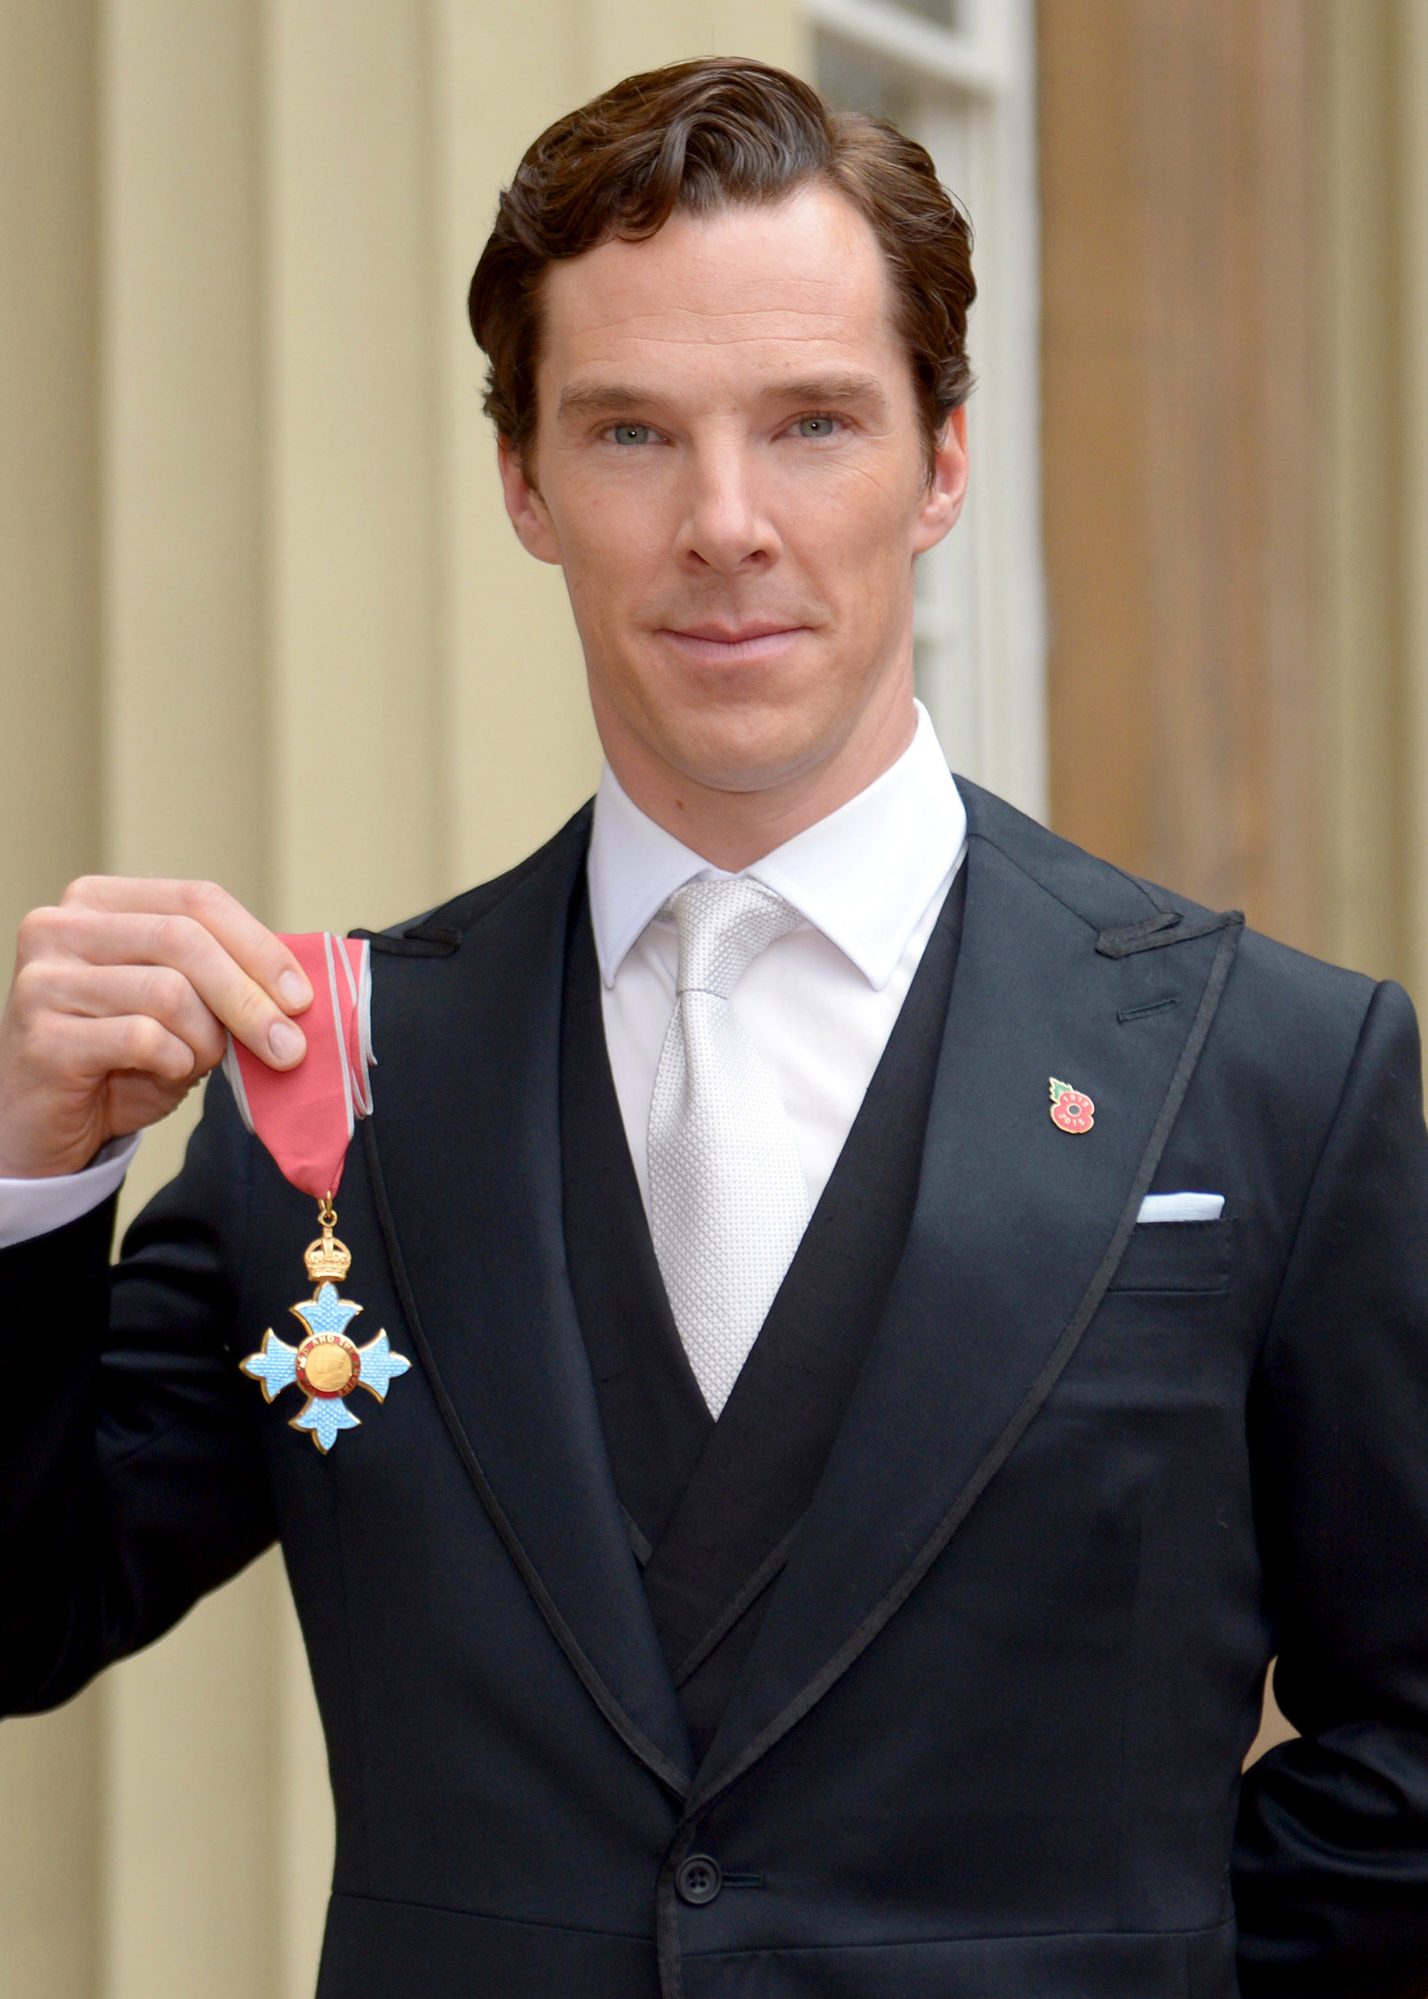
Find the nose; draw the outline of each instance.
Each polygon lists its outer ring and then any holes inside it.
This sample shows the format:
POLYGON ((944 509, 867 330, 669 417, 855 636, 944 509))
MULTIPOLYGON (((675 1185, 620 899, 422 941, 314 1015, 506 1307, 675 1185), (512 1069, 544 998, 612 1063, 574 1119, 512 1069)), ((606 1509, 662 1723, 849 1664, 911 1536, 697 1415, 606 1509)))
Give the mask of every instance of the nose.
POLYGON ((692 454, 676 553, 683 564, 728 575, 769 566, 779 554, 780 542, 769 511, 768 499, 748 450, 731 439, 692 454))

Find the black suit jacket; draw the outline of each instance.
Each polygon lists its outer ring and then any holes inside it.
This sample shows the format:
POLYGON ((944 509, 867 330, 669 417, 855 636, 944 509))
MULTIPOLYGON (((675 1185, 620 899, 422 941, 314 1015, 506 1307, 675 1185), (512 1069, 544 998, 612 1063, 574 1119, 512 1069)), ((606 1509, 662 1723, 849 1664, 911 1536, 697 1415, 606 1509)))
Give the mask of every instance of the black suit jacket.
POLYGON ((20 1712, 61 1701, 281 1535, 327 1733, 339 1830, 322 1999, 409 1992, 602 1999, 1027 1999, 1386 1999, 1428 1986, 1428 1165, 1413 1014, 1402 993, 1311 962, 1092 860, 967 784, 970 826, 963 936, 905 1255, 821 1479, 710 1745, 696 1767, 612 1479, 562 1245, 557 1067, 565 919, 586 847, 584 814, 520 869, 379 942, 374 1009, 378 1108, 348 1166, 339 1204, 366 1336, 383 1325, 414 1367, 324 1459, 235 1367, 269 1325, 285 1337, 312 1213, 247 1137, 216 1082, 182 1174, 136 1221, 111 1280, 104 1213, 1 1255, 0 1696, 20 1712), (1305 1733, 1238 1780, 1272 1652, 1284 1711, 1305 1733), (1136 1225, 1145 1192, 1223 1191, 1216 1224, 1136 1225), (1048 1118, 1051 1074, 1095 1098, 1094 1130, 1068 1136, 1048 1118))

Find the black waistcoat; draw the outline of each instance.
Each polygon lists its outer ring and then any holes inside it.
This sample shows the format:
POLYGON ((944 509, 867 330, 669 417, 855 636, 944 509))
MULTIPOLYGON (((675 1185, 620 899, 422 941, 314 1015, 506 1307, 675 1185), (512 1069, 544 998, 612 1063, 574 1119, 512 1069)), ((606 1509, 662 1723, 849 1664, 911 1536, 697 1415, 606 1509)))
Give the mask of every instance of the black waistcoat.
POLYGON ((966 870, 959 871, 836 1166, 717 1424, 706 1407, 673 1322, 625 1137, 606 1049, 593 938, 583 878, 568 928, 561 1048, 561 1132, 565 1243, 578 1315, 588 1350, 612 1471, 697 1758, 707 1749, 823 1467, 892 1284, 915 1203, 927 1115, 961 928, 966 870))

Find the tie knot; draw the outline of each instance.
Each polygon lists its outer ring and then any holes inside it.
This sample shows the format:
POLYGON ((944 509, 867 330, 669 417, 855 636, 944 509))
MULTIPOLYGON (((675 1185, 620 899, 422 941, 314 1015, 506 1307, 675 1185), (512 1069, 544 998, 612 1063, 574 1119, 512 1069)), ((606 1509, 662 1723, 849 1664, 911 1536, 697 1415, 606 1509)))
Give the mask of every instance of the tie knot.
POLYGON ((676 922, 679 947, 677 994, 703 990, 728 999, 753 960, 776 939, 799 927, 804 919, 788 902, 759 882, 743 876, 690 882, 672 896, 664 909, 676 922))

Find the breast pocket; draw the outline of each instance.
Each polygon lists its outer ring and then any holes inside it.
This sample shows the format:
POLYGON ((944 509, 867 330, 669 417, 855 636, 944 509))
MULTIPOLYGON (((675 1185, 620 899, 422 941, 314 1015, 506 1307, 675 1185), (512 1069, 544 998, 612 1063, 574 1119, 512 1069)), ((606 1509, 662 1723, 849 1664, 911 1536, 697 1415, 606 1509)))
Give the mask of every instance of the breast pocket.
POLYGON ((1229 1290, 1233 1266, 1234 1220, 1223 1217, 1215 1221, 1138 1223, 1109 1287, 1111 1291, 1150 1293, 1215 1293, 1229 1290))

